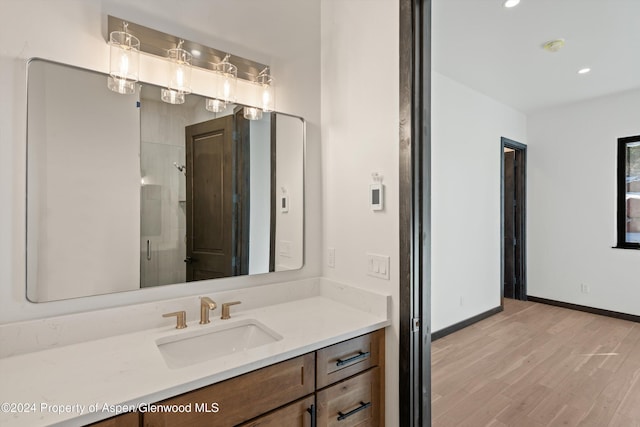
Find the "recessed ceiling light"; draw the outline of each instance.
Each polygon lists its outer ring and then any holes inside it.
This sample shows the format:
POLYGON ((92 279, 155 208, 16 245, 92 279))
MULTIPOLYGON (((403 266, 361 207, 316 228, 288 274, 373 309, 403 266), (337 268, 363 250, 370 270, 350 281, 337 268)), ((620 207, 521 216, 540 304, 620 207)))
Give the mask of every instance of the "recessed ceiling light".
POLYGON ((200 57, 201 53, 200 51, 196 49, 192 49, 191 52, 192 55, 197 58, 198 57, 200 57))
POLYGON ((587 67, 588 68, 583 68, 578 71, 579 74, 586 74, 590 72, 591 70, 591 69, 587 67))
POLYGON ((557 52, 562 48, 563 48, 565 44, 565 40, 563 39, 555 39, 557 40, 552 40, 547 42, 542 45, 543 49, 549 52, 557 52))
POLYGON ((520 0, 505 0, 503 4, 505 8, 511 8, 517 6, 520 2, 520 0))

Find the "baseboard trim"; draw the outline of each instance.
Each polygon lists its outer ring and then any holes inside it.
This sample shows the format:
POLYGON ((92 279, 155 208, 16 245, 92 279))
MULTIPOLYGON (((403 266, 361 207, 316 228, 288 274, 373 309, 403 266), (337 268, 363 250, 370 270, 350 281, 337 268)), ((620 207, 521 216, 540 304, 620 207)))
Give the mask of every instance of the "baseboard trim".
POLYGON ((499 306, 479 314, 435 332, 431 333, 431 340, 432 342, 451 334, 496 314, 503 311, 503 306, 499 306))
POLYGON ((569 303, 565 302, 527 295, 527 300, 533 302, 556 306, 569 309, 586 312, 593 314, 605 316, 630 321, 640 323, 640 316, 603 309, 569 303))

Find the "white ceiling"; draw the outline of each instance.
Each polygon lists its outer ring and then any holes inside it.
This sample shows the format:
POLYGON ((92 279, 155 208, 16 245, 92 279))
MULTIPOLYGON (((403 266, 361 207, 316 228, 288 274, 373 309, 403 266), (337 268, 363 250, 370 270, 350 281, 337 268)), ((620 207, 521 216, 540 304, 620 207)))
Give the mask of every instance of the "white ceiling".
POLYGON ((432 0, 432 57, 434 70, 523 112, 528 113, 550 106, 574 102, 640 87, 640 0, 521 0, 520 5, 510 9, 502 7, 503 0, 432 0), (566 39, 566 46, 557 53, 550 53, 542 49, 543 43, 558 38, 566 39), (593 71, 584 75, 578 75, 577 70, 589 66, 593 71))

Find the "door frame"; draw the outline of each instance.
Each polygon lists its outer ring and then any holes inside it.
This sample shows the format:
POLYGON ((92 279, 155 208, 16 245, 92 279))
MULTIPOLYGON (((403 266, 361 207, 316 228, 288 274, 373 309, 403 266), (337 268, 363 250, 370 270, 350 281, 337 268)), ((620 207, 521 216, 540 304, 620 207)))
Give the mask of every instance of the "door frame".
POLYGON ((431 425, 431 265, 431 193, 430 189, 431 169, 430 111, 431 93, 431 0, 400 0, 399 25, 399 138, 399 346, 399 416, 398 425, 405 427, 427 427, 431 425))
POLYGON ((504 245, 505 226, 504 209, 504 184, 505 174, 504 151, 506 147, 515 150, 515 155, 516 171, 515 175, 516 201, 515 213, 516 219, 516 240, 518 249, 515 268, 516 274, 516 285, 514 291, 515 299, 527 301, 526 246, 526 213, 527 149, 526 145, 501 136, 500 147, 500 267, 500 296, 501 306, 504 307, 504 270, 505 266, 504 259, 505 248, 504 245))

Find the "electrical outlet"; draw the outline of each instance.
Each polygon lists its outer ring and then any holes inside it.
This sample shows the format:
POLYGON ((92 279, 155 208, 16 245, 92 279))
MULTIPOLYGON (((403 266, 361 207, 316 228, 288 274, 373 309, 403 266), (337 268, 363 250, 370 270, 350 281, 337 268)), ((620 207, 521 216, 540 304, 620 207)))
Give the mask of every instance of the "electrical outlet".
POLYGON ((292 254, 291 250, 292 242, 288 241, 281 240, 279 243, 280 243, 279 248, 279 255, 282 257, 291 258, 292 254))
POLYGON ((327 264, 328 262, 328 267, 333 268, 335 268, 335 248, 328 248, 328 257, 327 264))
POLYGON ((390 278, 390 257, 385 255, 379 255, 375 254, 367 253, 367 274, 371 276, 387 280, 391 279, 390 278))
POLYGON ((584 294, 588 294, 590 293, 590 289, 588 285, 584 284, 581 284, 581 292, 584 294))

